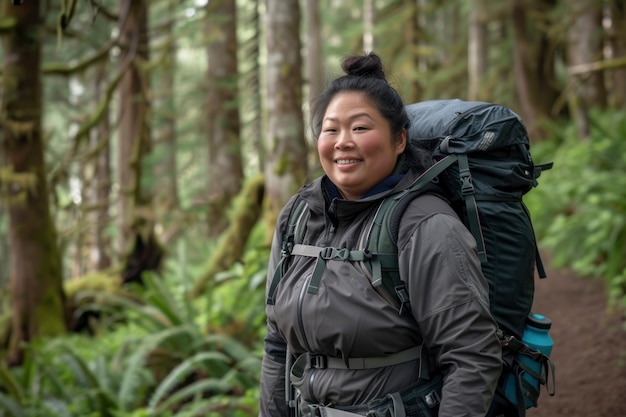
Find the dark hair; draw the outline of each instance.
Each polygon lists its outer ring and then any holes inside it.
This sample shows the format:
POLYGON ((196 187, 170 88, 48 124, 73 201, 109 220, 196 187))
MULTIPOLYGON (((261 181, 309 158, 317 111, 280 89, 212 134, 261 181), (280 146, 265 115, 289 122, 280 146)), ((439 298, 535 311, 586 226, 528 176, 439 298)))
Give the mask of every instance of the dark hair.
POLYGON ((398 138, 403 128, 409 128, 409 119, 402 100, 399 94, 388 82, 385 75, 381 59, 377 54, 371 52, 366 55, 360 56, 347 56, 342 63, 342 69, 346 74, 332 81, 326 90, 311 104, 311 126, 313 137, 317 139, 321 131, 323 117, 330 102, 336 94, 345 91, 354 91, 361 92, 367 96, 385 119, 390 123, 392 138, 398 138))

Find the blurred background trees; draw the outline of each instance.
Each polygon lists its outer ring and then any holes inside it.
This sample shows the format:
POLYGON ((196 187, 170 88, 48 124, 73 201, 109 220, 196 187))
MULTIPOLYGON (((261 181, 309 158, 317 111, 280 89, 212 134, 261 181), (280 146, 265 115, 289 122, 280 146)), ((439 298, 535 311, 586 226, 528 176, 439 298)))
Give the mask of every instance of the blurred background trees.
POLYGON ((0 215, 0 415, 110 415, 254 415, 263 326, 265 265, 275 218, 288 197, 320 171, 308 129, 308 103, 321 91, 326 81, 339 75, 342 56, 373 49, 383 58, 389 78, 408 103, 427 99, 455 97, 504 103, 521 115, 530 132, 535 160, 556 162, 527 198, 542 245, 551 251, 556 265, 573 268, 578 274, 605 278, 612 307, 624 302, 626 290, 626 117, 626 3, 622 0, 517 0, 493 3, 483 0, 154 0, 26 0, 1 3, 0 215))

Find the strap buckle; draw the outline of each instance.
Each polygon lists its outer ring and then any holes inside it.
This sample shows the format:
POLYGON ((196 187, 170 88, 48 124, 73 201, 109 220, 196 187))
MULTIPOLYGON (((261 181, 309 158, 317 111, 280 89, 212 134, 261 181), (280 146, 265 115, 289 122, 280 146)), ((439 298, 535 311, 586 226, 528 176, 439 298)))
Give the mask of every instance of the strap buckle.
POLYGON ((434 390, 424 396, 424 400, 426 404, 429 408, 432 408, 439 404, 441 400, 440 394, 435 390, 434 390))
POLYGON ((469 194, 473 194, 474 193, 474 189, 472 177, 469 171, 470 170, 462 170, 464 169, 460 170, 461 191, 464 196, 469 194))
POLYGON ((335 248, 331 247, 324 247, 319 253, 319 257, 324 260, 329 260, 334 258, 335 256, 335 248))
POLYGON ((326 369, 328 366, 328 361, 326 356, 324 355, 318 355, 306 354, 308 355, 307 359, 307 363, 311 368, 320 369, 326 369))

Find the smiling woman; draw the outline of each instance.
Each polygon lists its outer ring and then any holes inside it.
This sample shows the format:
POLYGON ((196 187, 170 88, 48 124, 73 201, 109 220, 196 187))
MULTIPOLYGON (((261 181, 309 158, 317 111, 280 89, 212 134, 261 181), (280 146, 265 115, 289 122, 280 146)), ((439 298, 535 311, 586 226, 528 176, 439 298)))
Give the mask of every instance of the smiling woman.
POLYGON ((317 142, 318 151, 323 169, 345 199, 352 200, 358 199, 374 186, 392 173, 399 156, 406 148, 406 130, 404 129, 398 133, 396 138, 392 137, 392 131, 388 122, 364 93, 353 91, 338 93, 329 104, 322 125, 322 129, 317 142))
POLYGON ((311 122, 324 175, 303 187, 283 208, 277 223, 268 269, 267 298, 267 332, 261 382, 260 417, 313 416, 399 416, 485 417, 501 370, 501 350, 495 323, 488 310, 488 289, 477 255, 474 239, 439 193, 436 186, 410 200, 399 222, 398 259, 401 283, 395 288, 404 300, 400 309, 369 280, 376 272, 363 267, 365 253, 360 231, 373 228, 374 215, 382 204, 405 192, 425 170, 431 157, 406 142, 409 119, 398 92, 388 84, 379 56, 372 54, 345 58, 342 66, 346 74, 333 81, 312 107, 311 122), (423 370, 431 368, 428 378, 423 370))

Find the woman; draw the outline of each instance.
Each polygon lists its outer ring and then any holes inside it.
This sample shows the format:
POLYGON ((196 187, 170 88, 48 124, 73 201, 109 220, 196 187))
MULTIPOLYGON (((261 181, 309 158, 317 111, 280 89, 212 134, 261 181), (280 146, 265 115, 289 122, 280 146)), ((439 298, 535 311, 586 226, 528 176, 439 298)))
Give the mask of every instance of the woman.
POLYGON ((268 272, 268 292, 272 292, 267 308, 267 331, 261 381, 260 417, 284 417, 292 415, 343 415, 400 416, 437 415, 441 417, 483 417, 487 413, 501 369, 501 352, 495 322, 489 313, 487 284, 482 274, 473 238, 446 202, 435 194, 424 194, 412 200, 401 219, 398 246, 399 269, 409 297, 411 314, 402 314, 375 290, 358 263, 335 260, 327 261, 315 291, 310 291, 311 279, 316 263, 315 257, 294 256, 279 282, 272 285, 274 273, 281 260, 281 241, 289 215, 297 199, 306 201, 309 212, 303 243, 312 246, 357 249, 360 234, 384 197, 403 190, 423 172, 425 157, 406 142, 409 120, 400 96, 386 81, 380 57, 371 54, 345 58, 342 67, 347 75, 335 79, 312 108, 312 125, 324 176, 304 186, 284 208, 278 220, 268 272), (430 398, 433 407, 419 412, 410 404, 421 387, 420 373, 429 362, 443 377, 443 387, 430 398), (294 413, 287 405, 290 381, 297 390, 294 413), (427 347, 428 354, 413 354, 419 346, 427 347), (293 367, 290 360, 298 357, 293 367), (353 366, 356 362, 370 365, 353 366))

